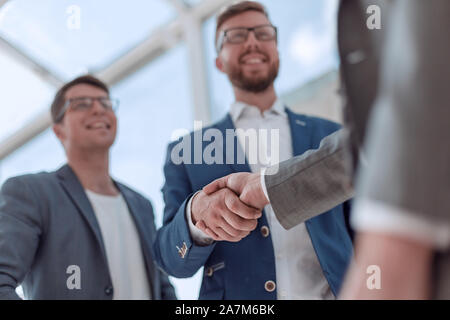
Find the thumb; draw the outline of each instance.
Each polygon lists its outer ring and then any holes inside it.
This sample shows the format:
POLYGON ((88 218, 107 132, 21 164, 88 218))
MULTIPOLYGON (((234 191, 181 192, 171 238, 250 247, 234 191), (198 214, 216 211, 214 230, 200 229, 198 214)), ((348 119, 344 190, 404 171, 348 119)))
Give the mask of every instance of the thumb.
POLYGON ((209 184, 204 187, 203 186, 203 190, 207 196, 219 190, 227 187, 228 177, 230 176, 226 176, 215 180, 209 184))

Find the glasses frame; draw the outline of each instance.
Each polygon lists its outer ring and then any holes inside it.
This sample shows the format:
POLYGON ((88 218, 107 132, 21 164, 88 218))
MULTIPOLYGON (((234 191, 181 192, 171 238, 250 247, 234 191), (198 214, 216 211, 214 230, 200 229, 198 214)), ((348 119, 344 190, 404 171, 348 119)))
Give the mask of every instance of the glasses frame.
POLYGON ((104 109, 109 111, 110 110, 114 112, 117 110, 120 103, 121 102, 117 99, 112 98, 108 97, 98 97, 80 96, 82 97, 78 97, 67 99, 64 104, 58 116, 55 121, 55 123, 59 123, 63 119, 65 114, 70 107, 72 102, 77 100, 86 99, 91 99, 91 104, 89 108, 87 109, 91 109, 95 101, 97 100, 104 109), (112 107, 110 108, 105 107, 101 101, 101 100, 106 99, 112 102, 112 107))
MULTIPOLYGON (((278 28, 275 26, 271 24, 263 24, 265 25, 260 25, 253 27, 236 27, 225 30, 222 31, 217 39, 216 48, 217 53, 219 53, 223 47, 228 32, 235 30, 246 30, 247 34, 246 38, 242 43, 246 42, 248 39, 249 34, 253 31, 255 38, 259 41, 273 41, 273 40, 277 41, 278 37, 278 28), (275 30, 275 35, 273 39, 267 40, 262 40, 258 39, 255 29, 261 28, 262 27, 271 27, 275 30)), ((239 43, 234 43, 237 44, 239 43)))

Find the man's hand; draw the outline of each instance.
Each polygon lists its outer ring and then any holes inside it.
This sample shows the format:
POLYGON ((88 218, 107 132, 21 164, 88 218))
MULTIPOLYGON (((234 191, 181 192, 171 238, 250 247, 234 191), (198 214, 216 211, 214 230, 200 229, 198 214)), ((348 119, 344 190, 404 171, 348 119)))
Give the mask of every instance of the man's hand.
POLYGON ((257 220, 261 215, 261 211, 246 205, 240 200, 236 194, 229 189, 225 188, 209 194, 201 191, 194 196, 191 206, 191 217, 194 225, 216 241, 226 241, 237 242, 245 237, 257 227, 257 220))
POLYGON ((244 172, 240 173, 235 173, 216 180, 204 187, 203 190, 206 194, 210 194, 224 188, 228 188, 238 194, 240 200, 250 206, 259 210, 263 209, 265 205, 269 204, 269 200, 265 196, 261 183, 261 177, 259 173, 251 173, 244 172))

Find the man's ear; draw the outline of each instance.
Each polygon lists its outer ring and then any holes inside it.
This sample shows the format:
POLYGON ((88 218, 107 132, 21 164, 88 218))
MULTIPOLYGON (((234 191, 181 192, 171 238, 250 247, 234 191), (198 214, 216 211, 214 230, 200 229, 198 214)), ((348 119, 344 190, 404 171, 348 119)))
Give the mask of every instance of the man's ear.
POLYGON ((222 72, 225 72, 224 69, 222 60, 220 56, 217 56, 216 60, 215 61, 217 69, 222 72))
POLYGON ((52 129, 58 139, 62 142, 65 138, 65 134, 60 123, 55 123, 54 125, 53 123, 52 129))

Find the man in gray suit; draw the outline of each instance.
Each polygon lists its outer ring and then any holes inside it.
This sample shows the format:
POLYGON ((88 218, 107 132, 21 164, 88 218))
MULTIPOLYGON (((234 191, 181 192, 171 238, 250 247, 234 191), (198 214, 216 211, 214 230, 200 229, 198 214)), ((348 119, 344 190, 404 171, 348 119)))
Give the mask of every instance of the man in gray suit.
POLYGON ((109 174, 109 150, 115 139, 117 118, 113 110, 117 103, 109 97, 109 91, 106 85, 92 76, 82 76, 64 85, 57 93, 51 108, 53 130, 65 149, 68 163, 55 172, 32 174, 11 178, 4 183, 0 195, 0 299, 18 299, 15 289, 21 283, 26 299, 176 299, 175 294, 167 276, 161 273, 153 263, 152 244, 156 231, 151 203, 141 195, 124 185, 113 180, 109 174))
POLYGON ((361 144, 365 146, 356 185, 358 190, 353 217, 353 226, 359 230, 355 254, 357 258, 350 271, 341 298, 450 298, 450 278, 447 271, 450 265, 450 256, 448 249, 450 242, 450 150, 441 144, 450 137, 450 110, 447 105, 450 100, 450 94, 446 85, 449 74, 448 60, 450 45, 441 39, 442 32, 450 27, 450 2, 443 0, 428 2, 418 0, 370 1, 342 0, 339 12, 339 46, 347 103, 347 118, 351 134, 349 140, 348 129, 324 139, 320 148, 281 164, 277 174, 271 168, 262 179, 259 175, 229 176, 205 188, 210 192, 219 187, 228 186, 240 194, 243 201, 256 207, 270 201, 282 225, 289 228, 323 211, 353 194, 351 171, 345 170, 350 154, 356 167, 361 144), (379 5, 383 19, 381 30, 368 30, 366 9, 372 4, 379 5), (379 270, 379 285, 368 285, 369 270, 379 270), (353 152, 344 151, 350 139, 353 152))

